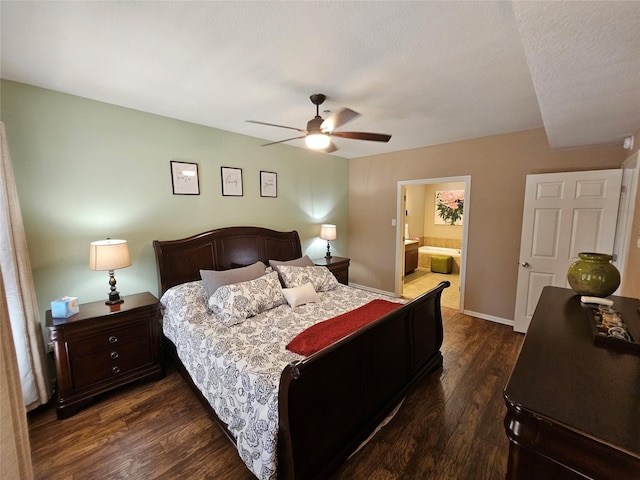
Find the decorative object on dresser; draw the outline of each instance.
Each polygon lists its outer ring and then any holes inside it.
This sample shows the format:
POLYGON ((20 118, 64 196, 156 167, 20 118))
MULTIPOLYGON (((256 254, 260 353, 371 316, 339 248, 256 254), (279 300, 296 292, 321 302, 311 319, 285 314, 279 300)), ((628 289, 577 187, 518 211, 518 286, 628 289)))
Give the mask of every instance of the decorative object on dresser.
POLYGON ((126 240, 114 239, 107 239, 105 240, 95 241, 90 244, 90 251, 89 266, 90 270, 105 271, 109 271, 109 279, 110 291, 108 300, 105 302, 108 306, 124 302, 116 289, 116 280, 114 274, 115 270, 127 267, 131 265, 131 258, 126 240))
POLYGON ((320 238, 327 241, 327 251, 325 256, 327 259, 331 258, 330 245, 330 241, 336 239, 337 235, 336 226, 331 224, 323 224, 321 227, 320 238))
POLYGON ((618 269, 611 263, 612 255, 600 253, 585 252, 578 253, 579 259, 570 266, 567 273, 567 279, 569 284, 574 291, 581 295, 600 297, 606 297, 614 293, 620 284, 621 279, 618 269))
POLYGON ((345 257, 337 257, 334 256, 330 257, 326 257, 315 259, 312 262, 317 266, 323 266, 327 267, 341 284, 348 285, 349 281, 349 271, 350 259, 345 257))
MULTIPOLYGON (((238 320, 241 325, 226 327, 207 307, 200 271, 237 269, 257 263, 285 262, 303 258, 298 232, 280 232, 258 227, 229 227, 206 232, 183 239, 153 242, 158 266, 163 309, 163 344, 185 378, 241 453, 241 457, 254 474, 262 478, 294 479, 328 478, 372 433, 416 384, 430 372, 442 365, 441 348, 443 337, 440 303, 442 291, 451 284, 444 282, 409 303, 398 302, 400 307, 307 357, 286 350, 286 343, 302 330, 295 328, 303 322, 305 327, 351 310, 376 298, 378 294, 340 284, 335 280, 316 286, 313 280, 325 275, 325 269, 315 266, 280 265, 285 288, 298 288, 291 281, 304 281, 308 277, 321 298, 294 309, 285 301, 252 317, 238 320), (240 401, 233 411, 227 408, 230 396, 238 394, 256 398, 251 402, 240 401), (197 347, 188 338, 205 338, 217 354, 197 347), (226 377, 218 384, 222 370, 236 373, 238 366, 232 359, 242 364, 242 376, 226 377), (298 309, 305 309, 305 318, 296 316, 298 309), (299 272, 289 277, 286 273, 299 272)), ((276 272, 271 271, 258 278, 220 287, 235 291, 245 287, 260 296, 266 291, 258 284, 276 272)))
MULTIPOLYGON (((507 411, 504 424, 510 443, 507 476, 509 480, 583 479, 614 480, 640 478, 640 383, 637 376, 640 371, 640 356, 637 351, 610 343, 602 344, 594 340, 591 311, 594 305, 581 303, 581 297, 570 289, 548 286, 543 289, 520 353, 504 392, 507 411)), ((640 299, 612 296, 613 305, 632 335, 640 339, 640 299)))
POLYGON ((46 313, 46 324, 54 349, 57 378, 56 412, 59 419, 74 415, 79 409, 91 402, 94 396, 135 380, 149 378, 160 379, 164 374, 160 351, 159 325, 160 313, 158 299, 149 292, 127 296, 125 303, 107 306, 101 301, 80 305, 80 312, 66 319, 53 318, 49 309, 46 313))

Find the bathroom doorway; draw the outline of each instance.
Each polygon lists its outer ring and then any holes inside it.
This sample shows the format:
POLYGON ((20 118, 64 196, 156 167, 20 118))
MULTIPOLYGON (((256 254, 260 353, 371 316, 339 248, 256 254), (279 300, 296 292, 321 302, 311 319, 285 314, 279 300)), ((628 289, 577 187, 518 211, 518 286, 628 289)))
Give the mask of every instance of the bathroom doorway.
POLYGON ((467 229, 470 194, 470 177, 464 176, 406 181, 398 182, 398 202, 399 212, 397 226, 397 290, 403 298, 412 299, 427 291, 445 279, 452 285, 443 291, 442 306, 463 312, 465 265, 467 238, 467 229))

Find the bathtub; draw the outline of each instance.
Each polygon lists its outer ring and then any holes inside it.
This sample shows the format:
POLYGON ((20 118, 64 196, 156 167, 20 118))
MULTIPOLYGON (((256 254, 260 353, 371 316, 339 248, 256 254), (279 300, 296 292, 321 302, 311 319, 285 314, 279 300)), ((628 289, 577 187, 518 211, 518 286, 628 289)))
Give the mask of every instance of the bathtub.
POLYGON ((449 248, 429 246, 422 246, 418 248, 418 266, 421 267, 430 268, 431 264, 431 255, 448 255, 454 258, 453 259, 452 274, 459 274, 460 270, 461 250, 449 248))

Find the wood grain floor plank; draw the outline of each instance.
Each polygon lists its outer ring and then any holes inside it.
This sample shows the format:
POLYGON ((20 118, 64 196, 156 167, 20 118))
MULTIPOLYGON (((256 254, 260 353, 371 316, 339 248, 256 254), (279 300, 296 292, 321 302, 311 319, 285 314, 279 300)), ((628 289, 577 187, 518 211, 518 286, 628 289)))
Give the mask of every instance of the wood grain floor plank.
MULTIPOLYGON (((335 473, 333 480, 459 479, 490 480, 505 478, 508 443, 502 424, 505 412, 502 393, 524 337, 513 332, 511 327, 481 320, 444 308, 444 366, 427 377, 407 396, 394 419, 335 473)), ((234 446, 214 422, 178 373, 168 365, 166 378, 156 382, 137 382, 100 396, 95 402, 69 419, 57 420, 53 406, 45 406, 28 415, 35 478, 52 480, 117 479, 195 479, 250 480, 255 478, 240 459, 234 446)))

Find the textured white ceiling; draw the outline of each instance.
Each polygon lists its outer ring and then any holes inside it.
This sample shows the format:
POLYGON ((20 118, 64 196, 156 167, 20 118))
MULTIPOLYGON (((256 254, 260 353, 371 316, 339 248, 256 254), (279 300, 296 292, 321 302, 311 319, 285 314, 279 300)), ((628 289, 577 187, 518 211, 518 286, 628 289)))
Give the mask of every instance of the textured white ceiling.
MULTIPOLYGON (((273 141, 293 137, 291 130, 246 123, 249 119, 303 128, 316 112, 308 97, 315 92, 329 96, 321 110, 335 111, 346 105, 363 115, 339 129, 393 134, 389 144, 336 138, 337 155, 351 158, 545 126, 552 148, 617 143, 640 128, 640 1, 567 2, 429 2, 264 1, 254 2, 193 1, 101 2, 1 1, 0 6, 1 33, 0 74, 3 78, 273 141)), ((302 139, 288 144, 303 147, 302 139)))

